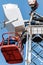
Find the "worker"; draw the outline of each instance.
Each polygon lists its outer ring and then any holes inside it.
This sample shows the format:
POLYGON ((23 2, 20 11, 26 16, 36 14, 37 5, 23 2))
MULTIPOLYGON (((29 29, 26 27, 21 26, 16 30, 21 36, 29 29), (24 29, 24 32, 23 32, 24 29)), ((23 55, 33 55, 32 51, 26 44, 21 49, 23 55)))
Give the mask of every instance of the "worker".
POLYGON ((31 13, 37 9, 38 8, 38 4, 37 0, 28 0, 28 3, 32 10, 31 13))

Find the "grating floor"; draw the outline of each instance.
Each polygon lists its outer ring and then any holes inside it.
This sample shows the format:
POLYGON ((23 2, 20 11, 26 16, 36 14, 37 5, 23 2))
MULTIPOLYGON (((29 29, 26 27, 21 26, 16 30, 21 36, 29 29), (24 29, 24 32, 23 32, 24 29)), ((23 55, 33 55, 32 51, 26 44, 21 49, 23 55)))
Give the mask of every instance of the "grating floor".
POLYGON ((43 41, 39 42, 41 43, 36 43, 32 42, 32 60, 30 61, 32 61, 30 65, 43 65, 43 41))

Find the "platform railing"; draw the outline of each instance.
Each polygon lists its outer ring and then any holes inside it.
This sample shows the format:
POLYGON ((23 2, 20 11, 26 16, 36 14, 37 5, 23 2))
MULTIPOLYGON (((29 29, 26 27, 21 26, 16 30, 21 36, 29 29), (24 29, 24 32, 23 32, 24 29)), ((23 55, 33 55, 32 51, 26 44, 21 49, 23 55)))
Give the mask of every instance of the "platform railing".
MULTIPOLYGON (((32 34, 43 34, 43 25, 31 25, 32 30, 32 34)), ((29 35, 30 33, 30 27, 28 25, 26 28, 26 30, 28 30, 29 35)))

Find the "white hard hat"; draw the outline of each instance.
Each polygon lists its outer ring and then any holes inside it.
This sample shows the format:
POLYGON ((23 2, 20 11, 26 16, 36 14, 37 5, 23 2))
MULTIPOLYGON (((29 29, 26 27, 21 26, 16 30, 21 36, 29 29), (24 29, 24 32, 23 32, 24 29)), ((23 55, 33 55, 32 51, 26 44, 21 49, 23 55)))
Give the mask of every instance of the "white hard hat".
POLYGON ((36 2, 36 0, 28 0, 29 5, 33 4, 33 6, 36 2))

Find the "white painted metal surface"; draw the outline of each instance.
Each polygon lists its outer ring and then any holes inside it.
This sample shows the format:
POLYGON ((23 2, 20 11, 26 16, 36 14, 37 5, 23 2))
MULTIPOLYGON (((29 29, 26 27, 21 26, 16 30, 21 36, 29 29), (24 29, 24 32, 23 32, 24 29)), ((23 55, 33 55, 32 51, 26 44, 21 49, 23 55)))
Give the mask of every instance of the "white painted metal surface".
POLYGON ((10 20, 7 22, 11 23, 9 21, 12 20, 18 20, 19 22, 24 20, 23 19, 20 9, 19 9, 17 4, 4 4, 3 7, 4 12, 7 19, 10 20))
MULTIPOLYGON (((24 22, 20 9, 19 9, 17 4, 4 4, 3 7, 6 18, 10 21, 5 21, 6 27, 7 30, 12 32, 13 30, 14 32, 14 28, 19 26, 24 26, 24 22)), ((23 28, 24 28, 25 27, 23 27, 23 28)))
POLYGON ((10 20, 12 19, 15 20, 17 19, 17 14, 18 16, 16 8, 17 10, 18 6, 19 5, 14 4, 4 4, 3 7, 5 15, 9 21, 10 20))

